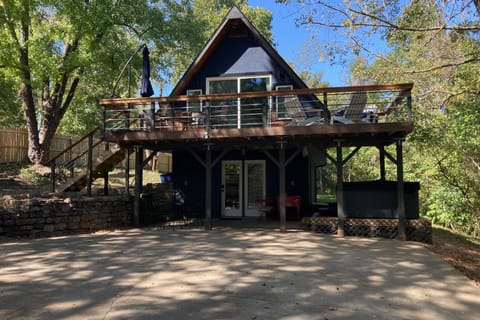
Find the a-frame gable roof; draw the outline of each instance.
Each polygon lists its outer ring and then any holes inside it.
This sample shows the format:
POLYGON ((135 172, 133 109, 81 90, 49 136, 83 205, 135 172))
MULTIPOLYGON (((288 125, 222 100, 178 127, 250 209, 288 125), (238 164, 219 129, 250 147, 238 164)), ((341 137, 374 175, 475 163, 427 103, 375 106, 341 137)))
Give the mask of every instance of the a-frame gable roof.
POLYGON ((203 65, 208 58, 215 50, 224 37, 234 28, 240 30, 243 28, 247 28, 265 51, 283 70, 294 82, 295 86, 299 88, 307 88, 307 86, 264 37, 251 23, 237 6, 233 6, 224 18, 216 30, 213 34, 172 91, 170 96, 181 95, 190 81, 203 65))

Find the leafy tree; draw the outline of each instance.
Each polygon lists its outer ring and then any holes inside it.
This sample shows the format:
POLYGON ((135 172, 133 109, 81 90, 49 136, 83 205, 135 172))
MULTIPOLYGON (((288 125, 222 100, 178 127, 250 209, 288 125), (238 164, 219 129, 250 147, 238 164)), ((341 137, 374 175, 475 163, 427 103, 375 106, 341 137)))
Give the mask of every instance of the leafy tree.
POLYGON ((74 99, 81 81, 88 78, 103 77, 108 78, 113 71, 112 67, 122 58, 118 56, 118 52, 125 52, 125 48, 130 44, 147 37, 147 32, 151 38, 162 26, 154 26, 154 22, 163 21, 162 10, 150 7, 148 2, 76 1, 24 0, 20 1, 2 0, 0 4, 0 23, 5 27, 0 30, 0 41, 1 62, 18 85, 18 90, 24 113, 29 137, 28 156, 31 162, 45 164, 48 160, 51 141, 64 115, 74 99))
MULTIPOLYGON (((378 46, 379 40, 383 40, 395 34, 414 33, 421 37, 427 38, 435 35, 438 31, 471 32, 478 33, 480 29, 478 18, 480 14, 480 5, 478 0, 457 0, 451 1, 435 0, 419 1, 415 0, 408 2, 400 0, 378 0, 328 1, 317 0, 313 1, 297 0, 299 9, 298 24, 328 28, 334 30, 339 36, 343 36, 346 41, 338 41, 326 44, 327 57, 336 58, 346 54, 359 53, 375 58, 382 57, 382 52, 378 46), (438 17, 440 19, 420 20, 415 20, 420 16, 438 17)), ((473 60, 478 61, 478 56, 463 56, 456 60, 456 64, 473 60)), ((294 1, 286 0, 275 0, 279 3, 289 3, 294 1)), ((431 67, 443 67, 442 63, 431 67)), ((446 61, 445 65, 449 65, 451 61, 446 61)))
POLYGON ((9 127, 16 127, 20 126, 23 122, 21 115, 21 108, 13 89, 15 85, 13 80, 12 82, 0 68, 0 126, 9 127))
MULTIPOLYGON (((449 31, 442 30, 433 35, 407 31, 392 33, 388 38, 388 42, 393 49, 385 58, 376 60, 371 64, 357 64, 355 74, 360 74, 374 82, 385 81, 411 81, 415 82, 414 105, 416 129, 410 138, 413 145, 412 152, 406 153, 406 159, 410 164, 412 175, 421 180, 423 188, 422 203, 422 213, 436 222, 457 230, 479 235, 480 202, 478 185, 480 181, 480 154, 478 150, 480 126, 477 121, 479 114, 478 102, 480 78, 477 71, 480 66, 480 61, 476 59, 476 55, 480 50, 480 46, 475 34, 455 30, 449 31), (469 62, 464 59, 468 56, 473 57, 469 62)), ((404 8, 404 15, 399 20, 413 20, 427 28, 443 19, 443 14, 432 14, 442 10, 431 1, 411 1, 411 7, 404 8)))
MULTIPOLYGON (((479 117, 480 76, 478 72, 480 65, 480 30, 479 21, 480 9, 478 1, 458 0, 454 1, 414 0, 407 3, 403 1, 366 1, 331 2, 316 1, 310 5, 305 5, 304 15, 300 17, 300 23, 332 28, 343 34, 348 41, 343 48, 331 43, 327 48, 333 58, 343 57, 347 54, 348 58, 356 57, 351 65, 352 78, 360 78, 369 83, 402 82, 415 82, 413 100, 415 131, 409 137, 408 148, 405 152, 406 178, 421 180, 421 213, 436 222, 457 230, 480 235, 480 208, 479 195, 480 171, 479 134, 480 130, 479 117), (386 44, 386 49, 378 50, 378 43, 386 44)), ((363 165, 369 156, 367 152, 354 160, 349 170, 352 175, 359 177, 369 177, 363 165)))
POLYGON ((306 83, 308 87, 312 88, 316 88, 327 87, 329 82, 323 81, 322 82, 323 72, 319 72, 313 73, 307 70, 303 70, 298 73, 298 74, 302 80, 306 83))
MULTIPOLYGON (((237 3, 246 8, 248 1, 204 1, 186 0, 182 1, 168 0, 113 1, 105 0, 78 1, 74 0, 0 0, 0 61, 0 72, 8 80, 2 80, 1 99, 8 102, 8 109, 0 113, 0 117, 11 116, 19 104, 22 108, 29 137, 28 156, 31 162, 44 164, 48 162, 51 141, 60 125, 65 132, 78 134, 97 121, 94 117, 99 97, 110 97, 112 85, 122 65, 141 44, 146 43, 150 48, 153 68, 152 79, 166 79, 170 81, 178 79, 201 44, 211 32, 210 23, 221 18, 218 13, 226 12, 228 6, 237 3), (195 8, 208 5, 218 9, 206 15, 195 8), (66 114, 69 120, 60 124, 66 114)), ((269 14, 263 10, 247 10, 263 27, 269 28, 269 14)), ((131 90, 122 80, 116 93, 122 95, 131 90)), ((137 70, 141 60, 135 58, 133 70, 137 70)))
POLYGON ((271 30, 272 15, 268 10, 257 8, 248 7, 248 1, 230 0, 192 0, 190 1, 184 1, 182 15, 175 23, 179 24, 171 27, 181 30, 175 37, 178 46, 170 48, 166 58, 169 71, 169 78, 172 83, 176 83, 202 49, 229 10, 233 5, 237 5, 245 15, 267 40, 273 44, 273 36, 271 30), (178 47, 182 48, 180 55, 178 51, 178 47))

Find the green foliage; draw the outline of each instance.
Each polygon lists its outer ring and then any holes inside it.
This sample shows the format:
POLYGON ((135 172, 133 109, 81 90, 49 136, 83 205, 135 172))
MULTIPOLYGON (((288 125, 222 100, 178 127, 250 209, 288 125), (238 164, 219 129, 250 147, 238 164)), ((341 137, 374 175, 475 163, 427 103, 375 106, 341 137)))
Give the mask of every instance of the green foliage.
MULTIPOLYGON (((400 82, 411 81, 415 83, 414 102, 415 131, 410 136, 411 151, 405 153, 406 166, 410 168, 410 175, 421 182, 421 213, 435 222, 455 230, 476 235, 480 234, 480 203, 479 199, 480 193, 478 186, 480 182, 480 152, 477 146, 480 144, 479 101, 478 97, 480 60, 475 58, 480 50, 480 44, 467 33, 455 31, 438 31, 434 33, 413 31, 390 30, 388 39, 393 48, 384 59, 377 59, 371 65, 359 59, 352 69, 352 73, 357 77, 362 77, 374 82, 400 82), (464 57, 472 57, 465 63, 464 57)), ((411 26, 415 21, 415 26, 424 28, 433 27, 441 23, 442 9, 433 1, 412 1, 409 6, 404 8, 403 15, 396 21, 401 26, 411 26)))
POLYGON ((13 80, 8 79, 5 72, 4 73, 0 67, 0 126, 9 127, 20 127, 23 123, 23 118, 20 104, 15 93, 15 84, 13 80))
POLYGON ((43 185, 49 183, 49 177, 40 173, 36 168, 35 166, 28 166, 20 169, 20 178, 34 185, 43 185))
MULTIPOLYGON (((480 94, 480 25, 478 15, 480 8, 477 1, 465 0, 446 1, 434 0, 419 1, 375 0, 355 0, 340 2, 319 2, 303 7, 298 23, 332 28, 345 40, 323 45, 323 51, 329 55, 331 61, 343 62, 346 56, 351 61, 350 70, 352 79, 360 79, 365 83, 414 83, 413 100, 414 131, 404 145, 405 175, 406 180, 416 180, 421 182, 420 199, 421 214, 449 228, 476 235, 480 234, 480 142, 480 94), (378 40, 383 39, 389 50, 377 50, 378 40)), ((375 178, 378 174, 367 166, 376 162, 376 151, 362 151, 345 166, 346 180, 368 179, 375 178)), ((387 172, 395 172, 395 168, 387 167, 387 172)), ((285 3, 290 1, 276 0, 285 3)))
MULTIPOLYGON (((64 133, 83 134, 98 124, 98 99, 110 97, 117 77, 128 59, 140 45, 147 44, 151 52, 152 82, 162 86, 176 82, 203 46, 230 7, 236 3, 268 39, 271 39, 270 27, 271 15, 267 10, 249 8, 247 1, 237 0, 206 1, 194 0, 117 1, 101 0, 94 1, 56 0, 15 1, 0 0, 0 95, 0 124, 26 125, 29 130, 29 157, 33 163, 44 163, 52 137, 59 130, 64 133)), ((137 95, 141 76, 141 53, 132 59, 132 80, 129 85, 126 75, 120 79, 115 95, 124 97, 137 95)))
POLYGON ((298 73, 298 74, 302 80, 306 83, 308 87, 312 88, 316 88, 327 87, 329 82, 323 81, 322 82, 323 72, 319 72, 313 73, 307 70, 303 70, 298 73))
POLYGON ((169 27, 176 30, 175 37, 176 46, 167 49, 164 58, 168 63, 168 69, 169 81, 173 84, 177 82, 212 35, 221 22, 224 17, 233 5, 237 5, 238 7, 267 40, 273 43, 271 28, 272 15, 268 10, 257 8, 248 7, 248 1, 236 0, 191 0, 183 2, 181 7, 178 11, 177 20, 173 21, 169 27))

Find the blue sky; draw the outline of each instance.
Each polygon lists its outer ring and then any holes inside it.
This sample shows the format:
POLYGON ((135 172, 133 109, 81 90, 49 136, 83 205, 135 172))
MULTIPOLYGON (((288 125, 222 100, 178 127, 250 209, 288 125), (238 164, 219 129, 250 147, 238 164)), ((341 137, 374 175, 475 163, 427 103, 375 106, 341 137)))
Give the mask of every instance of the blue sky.
POLYGON ((314 72, 322 71, 323 75, 322 79, 329 82, 329 86, 340 86, 347 85, 348 75, 345 67, 338 65, 331 65, 330 62, 322 61, 320 56, 316 56, 310 40, 314 32, 321 32, 321 36, 315 41, 332 41, 337 40, 339 35, 328 29, 319 29, 309 30, 304 26, 297 27, 295 21, 299 16, 299 6, 296 1, 292 1, 287 5, 277 3, 273 0, 248 0, 249 5, 253 7, 260 7, 265 8, 272 12, 273 19, 272 24, 272 30, 277 51, 287 61, 291 63, 300 71, 306 69, 313 73, 314 72), (306 62, 302 55, 306 53, 310 56, 306 62), (305 47, 312 49, 307 51, 305 47))
MULTIPOLYGON (((324 28, 320 30, 317 28, 310 30, 303 26, 297 27, 296 20, 299 16, 299 6, 296 0, 292 0, 288 5, 276 3, 274 0, 249 0, 248 3, 250 7, 260 7, 265 8, 272 12, 272 31, 277 51, 287 62, 292 63, 295 67, 297 72, 304 70, 308 70, 312 73, 323 72, 322 81, 327 81, 330 86, 343 86, 348 85, 348 75, 347 68, 340 65, 331 65, 330 62, 322 61, 320 57, 315 55, 311 39, 313 32, 321 32, 321 37, 317 37, 317 41, 338 41, 339 35, 329 29, 324 28), (307 60, 301 56, 306 53, 311 56, 307 60), (304 48, 307 46, 310 50, 304 48)), ((174 87, 170 84, 166 84, 163 89, 163 95, 168 95, 174 87)), ((159 93, 159 88, 155 85, 154 91, 159 93)))

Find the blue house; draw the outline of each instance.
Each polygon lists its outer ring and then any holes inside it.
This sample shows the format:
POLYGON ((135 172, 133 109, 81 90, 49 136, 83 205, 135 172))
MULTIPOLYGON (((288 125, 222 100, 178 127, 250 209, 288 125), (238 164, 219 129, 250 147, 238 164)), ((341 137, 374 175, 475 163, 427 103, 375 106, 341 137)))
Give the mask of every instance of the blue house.
POLYGON ((211 227, 213 218, 236 219, 265 216, 280 220, 280 230, 286 230, 286 219, 299 219, 323 212, 338 219, 338 235, 344 235, 346 218, 352 217, 395 218, 399 220, 399 234, 405 234, 406 219, 418 217, 418 209, 408 203, 403 178, 403 140, 413 129, 411 109, 411 84, 372 85, 320 88, 309 88, 243 14, 237 7, 233 7, 229 12, 168 97, 106 99, 101 101, 104 118, 104 139, 118 144, 126 150, 136 150, 135 220, 141 213, 138 203, 141 192, 141 171, 147 160, 142 158, 144 149, 171 152, 173 156, 172 181, 186 213, 205 218, 207 228, 211 227), (343 166, 363 147, 373 147, 379 150, 379 180, 358 184, 344 183, 343 166), (318 203, 319 178, 320 170, 328 161, 336 166, 336 202, 326 206, 318 203), (393 161, 397 169, 395 182, 386 181, 385 160, 393 161), (367 196, 374 200, 381 191, 387 201, 367 201, 370 205, 356 205, 365 195, 365 187, 371 193, 367 196), (392 155, 385 148, 395 144, 397 153, 392 155))
MULTIPOLYGON (((173 90, 171 96, 211 94, 230 94, 301 89, 307 89, 306 85, 270 44, 238 9, 234 6, 224 19, 213 35, 173 90)), ((261 213, 258 208, 262 201, 272 201, 268 205, 274 206, 278 194, 279 176, 277 166, 263 148, 255 147, 246 141, 213 148, 212 155, 217 164, 212 168, 212 218, 223 218, 258 217, 261 213)), ((236 99, 216 101, 207 107, 213 108, 222 104, 226 107, 219 112, 224 118, 223 122, 212 120, 221 128, 246 128, 266 125, 262 115, 276 113, 275 119, 290 119, 283 103, 284 97, 260 97, 256 98, 236 99), (228 115, 223 114, 227 109, 228 115)), ((173 167, 175 188, 181 190, 185 196, 185 206, 189 211, 203 213, 205 206, 205 195, 198 191, 204 188, 206 176, 201 164, 197 161, 193 161, 189 150, 173 151, 173 167)), ((298 217, 297 210, 303 213, 307 208, 312 196, 309 189, 312 162, 310 158, 297 152, 297 148, 288 148, 285 152, 290 160, 286 177, 286 194, 302 199, 296 203, 302 208, 289 208, 287 214, 298 217)), ((193 106, 190 102, 186 110, 203 112, 207 106, 198 104, 193 106)), ((278 150, 269 150, 274 159, 278 157, 278 150)), ((316 99, 310 100, 310 104, 314 102, 319 108, 323 104, 316 99)))

